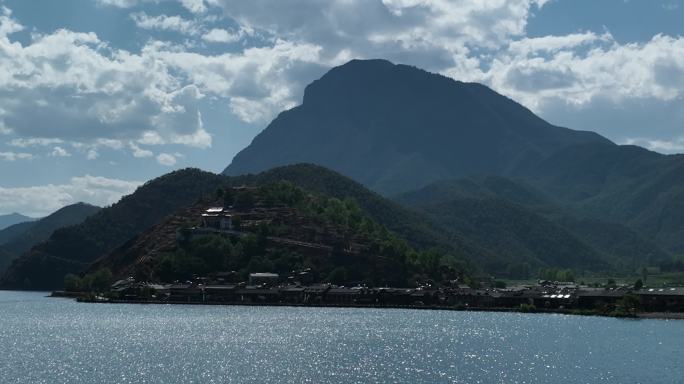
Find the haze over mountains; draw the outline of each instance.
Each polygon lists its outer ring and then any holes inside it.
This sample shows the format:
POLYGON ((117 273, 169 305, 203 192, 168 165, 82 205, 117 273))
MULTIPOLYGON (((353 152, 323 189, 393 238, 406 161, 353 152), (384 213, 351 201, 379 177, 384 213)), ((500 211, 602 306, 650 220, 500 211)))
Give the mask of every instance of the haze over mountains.
POLYGON ((537 117, 528 109, 480 84, 458 82, 423 70, 382 60, 355 60, 332 70, 306 88, 303 104, 281 114, 239 154, 220 176, 192 169, 173 172, 151 181, 112 206, 99 211, 80 224, 57 231, 14 262, 0 282, 6 287, 59 288, 64 274, 83 272, 95 265, 115 265, 118 271, 130 270, 121 260, 138 260, 161 229, 171 214, 181 217, 187 208, 218 188, 233 185, 260 185, 284 180, 313 193, 338 198, 352 197, 366 215, 420 250, 435 248, 452 264, 470 272, 515 277, 534 277, 538 268, 555 267, 580 271, 633 273, 637 269, 670 260, 673 255, 684 253, 684 156, 656 154, 639 147, 617 145, 597 134, 554 126, 537 117))

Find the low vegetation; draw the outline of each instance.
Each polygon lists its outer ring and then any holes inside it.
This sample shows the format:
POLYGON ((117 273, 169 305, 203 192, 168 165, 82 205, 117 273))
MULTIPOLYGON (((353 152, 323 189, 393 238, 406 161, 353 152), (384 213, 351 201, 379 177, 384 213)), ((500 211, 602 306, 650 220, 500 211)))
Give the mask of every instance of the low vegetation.
POLYGON ((110 286, 113 282, 113 277, 112 272, 108 269, 104 268, 87 274, 82 277, 74 274, 69 274, 64 277, 64 287, 67 292, 105 292, 109 290, 110 286))

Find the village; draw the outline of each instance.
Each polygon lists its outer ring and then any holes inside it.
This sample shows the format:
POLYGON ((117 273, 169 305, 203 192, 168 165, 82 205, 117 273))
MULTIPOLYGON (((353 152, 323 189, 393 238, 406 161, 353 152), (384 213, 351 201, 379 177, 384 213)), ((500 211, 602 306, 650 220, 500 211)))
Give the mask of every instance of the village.
POLYGON ((467 310, 508 310, 579 313, 583 311, 592 311, 598 314, 609 314, 623 307, 626 312, 684 312, 684 288, 645 288, 637 290, 632 287, 603 288, 582 286, 574 283, 541 281, 534 285, 525 285, 502 288, 486 287, 474 288, 464 285, 435 288, 429 287, 407 288, 379 287, 348 287, 329 284, 314 284, 306 285, 281 283, 279 275, 271 273, 251 273, 248 283, 229 284, 224 282, 224 276, 218 275, 177 284, 155 284, 136 282, 133 278, 117 281, 105 297, 100 297, 98 301, 139 303, 264 305, 331 306, 452 309, 467 310))
MULTIPOLYGON (((467 310, 490 310, 536 312, 551 312, 632 316, 638 313, 684 313, 684 287, 636 287, 632 285, 591 286, 569 282, 540 280, 533 284, 523 284, 501 287, 491 278, 468 285, 456 280, 437 286, 427 283, 414 288, 392 287, 370 287, 365 285, 345 286, 314 280, 310 270, 291 271, 288 277, 266 271, 249 273, 247 281, 240 281, 240 276, 234 271, 214 272, 204 276, 196 276, 186 281, 170 283, 151 283, 131 277, 114 282, 108 292, 95 296, 80 296, 78 300, 117 303, 140 303, 321 306, 410 308, 467 310)), ((277 217, 281 220, 285 217, 294 218, 293 212, 284 208, 256 208, 238 217, 231 208, 209 207, 201 213, 199 225, 176 233, 179 238, 188 237, 194 238, 211 235, 245 236, 265 221, 277 217)), ((316 252, 330 252, 330 247, 322 244, 320 235, 313 232, 306 241, 270 236, 268 241, 316 252)), ((356 244, 346 244, 346 252, 353 252, 356 244)))

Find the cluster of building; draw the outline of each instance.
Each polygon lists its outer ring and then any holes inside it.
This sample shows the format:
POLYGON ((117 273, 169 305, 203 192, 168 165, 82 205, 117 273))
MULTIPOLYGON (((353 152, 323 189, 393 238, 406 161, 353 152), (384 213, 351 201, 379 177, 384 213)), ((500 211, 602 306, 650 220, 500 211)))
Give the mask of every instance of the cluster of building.
MULTIPOLYGON (((325 255, 333 250, 333 245, 339 246, 345 253, 357 253, 365 248, 364 241, 353 234, 343 233, 338 226, 316 222, 310 217, 298 213, 296 209, 282 205, 265 206, 264 202, 256 202, 254 206, 249 208, 222 207, 216 206, 207 208, 201 213, 199 226, 188 228, 183 232, 179 232, 176 236, 187 236, 194 238, 202 236, 220 234, 243 237, 260 230, 261 225, 272 225, 284 233, 272 234, 266 237, 268 241, 285 246, 298 248, 299 253, 325 255)), ((243 189, 248 187, 240 187, 235 190, 243 189)))
POLYGON ((326 284, 300 285, 278 285, 278 274, 260 273, 250 275, 250 282, 241 284, 190 282, 179 284, 152 284, 136 282, 132 279, 122 280, 115 283, 110 296, 122 301, 147 301, 179 303, 246 304, 280 305, 410 307, 423 307, 473 309, 512 309, 529 308, 555 310, 588 310, 609 311, 615 308, 619 300, 628 294, 636 295, 640 301, 640 310, 647 312, 684 312, 684 288, 645 288, 638 290, 626 287, 616 288, 594 288, 573 284, 544 282, 539 284, 504 288, 485 288, 477 289, 462 285, 448 288, 393 288, 345 287, 326 284))

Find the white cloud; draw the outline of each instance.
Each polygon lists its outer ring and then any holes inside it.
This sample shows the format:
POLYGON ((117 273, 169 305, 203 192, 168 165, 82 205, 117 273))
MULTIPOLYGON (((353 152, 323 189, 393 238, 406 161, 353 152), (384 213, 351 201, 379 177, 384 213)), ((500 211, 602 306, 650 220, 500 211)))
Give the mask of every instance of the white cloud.
POLYGON ((0 19, 0 37, 6 36, 16 32, 19 32, 25 28, 20 24, 11 18, 12 13, 10 9, 6 7, 2 6, 0 10, 1 10, 0 19))
POLYGON ((172 166, 176 164, 177 160, 175 156, 171 154, 166 153, 162 153, 158 155, 157 155, 156 159, 159 164, 167 166, 172 166))
POLYGON ((198 24, 191 20, 187 20, 177 15, 169 16, 166 15, 150 16, 144 12, 132 13, 131 17, 139 28, 151 30, 173 31, 185 34, 194 35, 198 33, 200 28, 198 24))
POLYGON ((0 206, 3 212, 20 212, 27 215, 37 217, 44 216, 66 205, 73 204, 79 202, 85 202, 100 206, 110 205, 116 202, 124 195, 132 193, 141 183, 136 181, 127 181, 86 175, 81 177, 74 177, 70 179, 69 183, 56 185, 52 184, 28 187, 8 188, 0 187, 0 206))
POLYGON ((99 157, 99 153, 94 149, 89 149, 91 150, 88 150, 86 157, 89 160, 94 160, 98 158, 99 157))
POLYGON ((624 141, 623 144, 632 145, 636 145, 644 147, 653 151, 664 153, 680 153, 684 152, 684 136, 682 136, 669 141, 665 140, 652 139, 644 138, 629 138, 624 141))
POLYGON ((576 48, 585 45, 594 44, 598 42, 613 43, 614 41, 612 35, 607 32, 601 35, 598 35, 592 32, 585 32, 583 33, 577 33, 559 36, 550 35, 541 37, 529 38, 523 38, 512 42, 508 45, 507 54, 519 56, 527 56, 540 53, 553 53, 562 50, 567 50, 576 48))
MULTIPOLYGON (((192 83, 205 93, 222 97, 228 99, 231 110, 241 119, 248 122, 266 121, 279 111, 294 106, 303 88, 304 83, 311 81, 315 75, 311 74, 304 79, 292 77, 292 73, 307 67, 321 68, 320 47, 312 44, 297 44, 277 39, 273 46, 249 48, 239 53, 229 53, 213 56, 208 56, 197 53, 160 50, 153 46, 147 48, 146 53, 183 72, 192 83)), ((207 138, 197 134, 190 137, 177 137, 176 141, 192 142, 203 142, 207 138)))
POLYGON ((103 139, 98 139, 93 142, 92 145, 96 148, 102 147, 111 149, 118 150, 122 149, 124 146, 123 142, 120 140, 113 139, 109 139, 101 138, 103 139))
POLYGON ((0 160, 7 161, 23 160, 28 159, 33 159, 34 157, 32 154, 23 152, 0 152, 0 160))
POLYGON ((209 42, 224 43, 230 43, 238 41, 241 37, 241 33, 233 33, 225 29, 214 28, 208 32, 202 35, 202 39, 209 42))
POLYGON ((188 10, 191 12, 196 13, 202 13, 206 11, 207 10, 207 6, 205 5, 204 0, 180 0, 181 4, 188 10))
MULTIPOLYGON (((123 148, 126 143, 141 139, 144 132, 153 131, 166 142, 205 148, 211 146, 211 137, 203 128, 198 103, 203 96, 197 87, 187 82, 159 57, 156 50, 163 51, 169 46, 153 43, 154 47, 138 54, 111 48, 93 33, 78 33, 65 30, 58 30, 51 34, 35 35, 31 44, 23 45, 0 33, 0 125, 3 131, 20 137, 9 144, 17 146, 34 146, 68 142, 94 147, 123 148)), ((14 21, 3 15, 0 19, 0 31, 15 30, 6 26, 14 21)))
MULTIPOLYGON (((96 0, 99 4, 107 6, 111 6, 121 8, 131 8, 138 5, 142 3, 157 3, 162 0, 96 0)), ((204 13, 207 9, 207 5, 204 0, 176 0, 185 8, 189 11, 195 13, 204 13)), ((208 0, 208 3, 211 3, 215 0, 208 0)))
POLYGON ((600 35, 588 34, 522 40, 512 44, 513 49, 497 57, 482 80, 487 81, 496 89, 538 111, 543 111, 546 103, 559 101, 574 105, 586 105, 601 97, 618 104, 628 99, 651 98, 665 101, 684 96, 684 38, 659 35, 644 43, 619 44, 608 34, 600 35), (590 45, 581 51, 576 47, 586 44, 590 45))
POLYGON ((50 154, 50 156, 55 157, 70 157, 71 155, 70 153, 63 148, 59 146, 55 146, 50 154))
POLYGON ((131 142, 130 147, 131 149, 134 157, 139 158, 153 157, 153 152, 148 150, 143 149, 131 142))
POLYGON ((8 145, 23 148, 29 147, 46 146, 63 143, 63 140, 56 138, 16 138, 9 141, 8 145))
POLYGON ((129 8, 134 6, 138 4, 138 0, 95 0, 99 3, 103 5, 112 6, 120 8, 129 8))
POLYGON ((270 32, 274 36, 291 41, 301 41, 324 46, 331 51, 325 55, 333 56, 345 48, 351 48, 356 56, 380 56, 391 59, 406 54, 417 60, 419 54, 446 55, 444 59, 463 52, 466 45, 494 47, 504 44, 512 37, 523 34, 532 9, 542 6, 546 1, 532 0, 487 1, 457 0, 334 0, 328 1, 286 0, 274 2, 263 0, 240 1, 214 0, 224 8, 226 15, 238 21, 241 25, 270 32))

